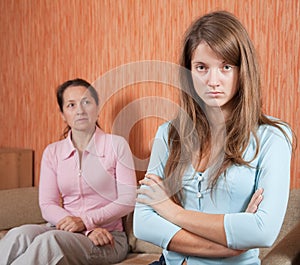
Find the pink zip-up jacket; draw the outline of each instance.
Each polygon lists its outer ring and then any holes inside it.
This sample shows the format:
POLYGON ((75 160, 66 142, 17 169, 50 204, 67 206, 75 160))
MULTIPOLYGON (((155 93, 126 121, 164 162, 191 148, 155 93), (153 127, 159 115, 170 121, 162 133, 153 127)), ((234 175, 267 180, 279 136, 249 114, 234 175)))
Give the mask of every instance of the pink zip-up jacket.
POLYGON ((121 218, 132 211, 135 205, 136 193, 136 179, 132 155, 128 144, 125 139, 119 136, 105 133, 97 127, 94 134, 82 156, 81 164, 79 160, 79 155, 71 140, 71 131, 66 139, 48 145, 44 151, 41 163, 41 170, 39 188, 39 202, 43 218, 54 226, 63 218, 67 216, 76 216, 81 218, 88 230, 83 232, 87 234, 94 229, 98 227, 104 228, 110 231, 123 231, 122 220, 121 218))

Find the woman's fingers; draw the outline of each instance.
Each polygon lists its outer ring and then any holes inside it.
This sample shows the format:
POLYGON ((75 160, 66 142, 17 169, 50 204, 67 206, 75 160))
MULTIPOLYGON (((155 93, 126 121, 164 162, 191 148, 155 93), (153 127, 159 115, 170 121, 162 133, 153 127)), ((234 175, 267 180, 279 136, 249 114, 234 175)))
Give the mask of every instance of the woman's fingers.
POLYGON ((114 244, 114 239, 111 233, 105 229, 99 228, 97 228, 91 232, 88 237, 89 237, 92 242, 96 245, 100 245, 101 246, 109 244, 113 246, 114 244))
POLYGON ((154 188, 152 187, 156 184, 153 180, 145 178, 139 181, 140 186, 141 185, 145 185, 149 187, 154 188))
POLYGON ((137 194, 145 195, 151 199, 155 199, 153 197, 153 190, 150 190, 145 188, 141 188, 137 190, 137 194))
POLYGON ((258 188, 260 189, 257 189, 255 193, 253 195, 250 201, 246 210, 246 212, 251 213, 255 213, 257 210, 260 204, 263 199, 263 188, 258 188))
POLYGON ((158 188, 165 190, 165 188, 164 183, 162 178, 156 175, 151 174, 147 174, 144 179, 139 181, 140 185, 145 185, 150 187, 154 190, 158 188))
POLYGON ((155 175, 149 174, 150 175, 146 175, 144 179, 138 182, 142 185, 144 185, 144 187, 142 187, 137 190, 137 194, 140 195, 145 195, 143 196, 138 196, 137 201, 137 202, 148 205, 153 207, 158 204, 162 203, 168 199, 167 193, 166 193, 163 181, 160 177, 155 175))
POLYGON ((163 189, 165 188, 164 186, 164 182, 162 178, 156 175, 151 174, 147 174, 145 177, 151 180, 161 188, 163 189))

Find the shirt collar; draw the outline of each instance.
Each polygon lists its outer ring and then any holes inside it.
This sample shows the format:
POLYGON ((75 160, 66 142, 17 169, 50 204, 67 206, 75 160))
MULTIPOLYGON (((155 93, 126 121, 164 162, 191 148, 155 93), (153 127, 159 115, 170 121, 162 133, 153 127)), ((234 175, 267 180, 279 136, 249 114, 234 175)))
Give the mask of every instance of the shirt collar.
POLYGON ((86 151, 96 156, 103 157, 105 152, 105 133, 98 127, 97 126, 94 134, 85 150, 86 151))
MULTIPOLYGON (((89 143, 85 150, 86 151, 96 156, 103 157, 105 152, 105 133, 98 127, 96 127, 96 130, 89 143)), ((73 144, 71 138, 71 130, 70 130, 66 139, 63 140, 64 142, 62 150, 62 157, 64 160, 67 159, 73 155, 76 151, 76 149, 73 144)))
POLYGON ((71 129, 68 133, 68 134, 67 138, 63 140, 62 154, 62 158, 63 160, 67 159, 73 155, 76 150, 76 149, 73 144, 71 138, 71 129))

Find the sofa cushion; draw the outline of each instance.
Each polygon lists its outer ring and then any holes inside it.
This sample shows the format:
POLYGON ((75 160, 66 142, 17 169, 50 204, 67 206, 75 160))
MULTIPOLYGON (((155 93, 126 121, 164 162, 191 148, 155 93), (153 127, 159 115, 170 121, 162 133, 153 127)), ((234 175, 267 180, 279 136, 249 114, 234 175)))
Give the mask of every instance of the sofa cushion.
POLYGON ((285 238, 276 245, 266 256, 263 261, 262 265, 272 264, 273 265, 279 264, 281 265, 300 264, 298 263, 292 263, 297 259, 300 254, 299 249, 300 251, 300 222, 295 226, 293 230, 288 233, 285 238))
POLYGON ((14 227, 29 223, 32 224, 36 223, 37 224, 45 222, 41 215, 41 214, 38 202, 38 187, 27 187, 25 188, 20 188, 5 190, 0 190, 0 230, 5 230, 14 227))

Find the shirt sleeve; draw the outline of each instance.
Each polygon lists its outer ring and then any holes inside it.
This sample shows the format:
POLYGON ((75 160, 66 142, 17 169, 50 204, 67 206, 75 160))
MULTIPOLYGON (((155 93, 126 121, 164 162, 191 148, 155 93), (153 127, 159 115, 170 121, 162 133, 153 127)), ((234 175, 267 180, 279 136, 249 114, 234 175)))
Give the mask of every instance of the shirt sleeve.
POLYGON ((133 211, 135 203, 136 197, 136 177, 135 173, 134 164, 131 151, 129 146, 125 139, 121 137, 114 137, 115 141, 114 146, 116 146, 116 158, 111 157, 111 159, 116 159, 115 183, 116 187, 117 194, 116 198, 106 205, 89 213, 82 217, 85 224, 88 232, 93 229, 100 226, 106 225, 115 220, 119 219, 127 214, 132 211, 133 211))
POLYGON ((47 147, 44 151, 41 162, 40 178, 39 187, 39 202, 41 210, 42 215, 45 220, 55 226, 61 219, 71 214, 61 206, 61 198, 57 182, 57 171, 56 167, 57 163, 57 158, 55 154, 55 149, 53 144, 47 147))
MULTIPOLYGON (((257 188, 264 188, 263 200, 259 206, 258 210, 255 214, 247 213, 226 214, 224 220, 224 224, 228 247, 236 249, 246 249, 256 247, 270 247, 274 242, 279 234, 284 217, 288 201, 289 191, 290 177, 291 145, 284 134, 278 129, 274 127, 268 126, 268 129, 263 132, 260 138, 260 149, 258 158, 257 181, 257 188)), ((290 139, 292 139, 290 130, 286 129, 286 133, 290 139)))
MULTIPOLYGON (((181 228, 158 215, 153 209, 152 207, 143 204, 137 203, 135 207, 133 225, 134 233, 136 237, 141 239, 152 243, 166 249, 169 243, 172 238, 181 228)), ((152 149, 148 168, 147 173, 157 175, 164 178, 164 169, 168 156, 168 146, 167 142, 168 136, 168 122, 158 128, 152 149)), ((147 188, 142 186, 141 188, 147 188)))

